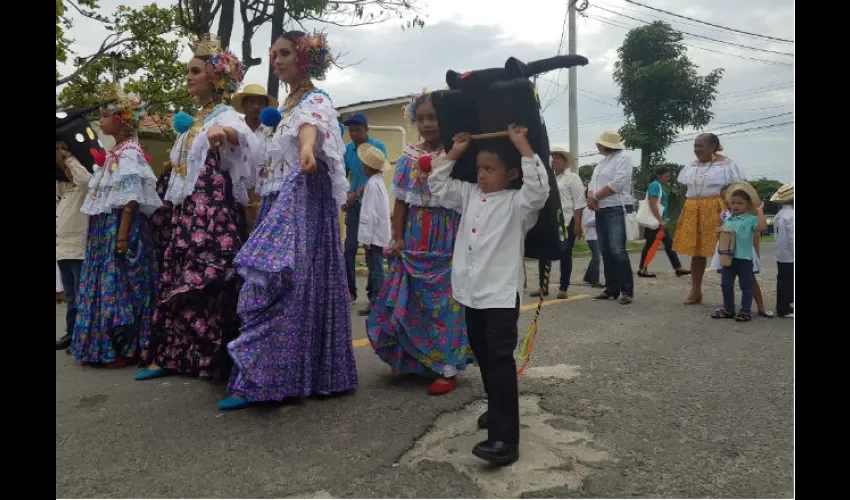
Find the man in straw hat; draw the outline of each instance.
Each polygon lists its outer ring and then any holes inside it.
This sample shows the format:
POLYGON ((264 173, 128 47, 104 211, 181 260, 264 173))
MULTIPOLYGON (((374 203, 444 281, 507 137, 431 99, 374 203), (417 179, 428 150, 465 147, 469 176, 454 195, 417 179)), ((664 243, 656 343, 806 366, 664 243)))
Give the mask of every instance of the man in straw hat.
POLYGON ((596 212, 597 237, 604 264, 605 290, 593 300, 619 299, 620 303, 624 305, 631 304, 634 296, 634 282, 630 259, 626 249, 626 213, 633 211, 632 180, 633 166, 630 158, 625 152, 619 133, 612 131, 605 131, 596 139, 597 149, 604 157, 595 167, 588 188, 588 207, 596 212))
MULTIPOLYGON (((557 299, 566 299, 572 270, 572 250, 576 239, 581 237, 582 231, 582 213, 587 204, 584 187, 580 177, 570 169, 575 161, 573 156, 563 148, 555 146, 551 150, 552 166, 556 177, 564 219, 568 229, 568 245, 560 260, 560 284, 557 299)), ((545 270, 552 262, 540 259, 539 264, 540 290, 531 293, 531 297, 548 296, 549 290, 543 288, 545 270)))
POLYGON ((372 306, 381 292, 384 280, 384 265, 383 250, 389 245, 391 238, 391 231, 389 207, 389 196, 383 178, 383 172, 391 168, 383 151, 368 143, 362 143, 357 148, 357 154, 360 161, 363 174, 368 178, 364 187, 363 195, 357 232, 357 240, 364 248, 369 275, 368 279, 367 292, 370 306, 360 311, 360 316, 368 316, 372 306))
MULTIPOLYGON (((267 94, 266 90, 259 84, 251 84, 246 86, 242 92, 235 95, 230 103, 237 112, 244 114, 244 121, 257 137, 261 144, 265 144, 266 135, 275 132, 262 124, 260 116, 263 109, 268 108, 277 108, 279 104, 276 98, 267 94)), ((254 191, 253 186, 248 186, 249 202, 246 207, 246 217, 249 232, 253 226, 257 216, 261 199, 254 191)), ((258 164, 251 165, 253 175, 257 175, 258 164)), ((265 158, 256 158, 255 163, 261 162, 265 158)), ((264 152, 265 148, 259 148, 264 152)))
POLYGON ((780 204, 781 208, 774 219, 774 226, 776 233, 777 257, 778 274, 777 279, 777 299, 776 312, 779 317, 794 318, 794 310, 793 306, 794 300, 794 183, 784 185, 771 197, 770 201, 780 204))

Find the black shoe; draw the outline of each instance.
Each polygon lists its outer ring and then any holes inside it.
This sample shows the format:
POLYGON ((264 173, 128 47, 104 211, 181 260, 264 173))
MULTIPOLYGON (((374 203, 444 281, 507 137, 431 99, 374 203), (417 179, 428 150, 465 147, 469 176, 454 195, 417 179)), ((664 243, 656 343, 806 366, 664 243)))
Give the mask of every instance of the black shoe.
POLYGON ((68 349, 71 345, 72 341, 72 336, 66 334, 57 341, 56 342, 56 351, 68 349))
POLYGON ((489 415, 487 411, 485 411, 478 419, 477 421, 477 425, 479 429, 487 429, 489 426, 489 415))
POLYGON ((361 317, 367 317, 370 315, 371 309, 372 308, 367 307, 358 311, 358 315, 361 317))
POLYGON ((510 444, 500 441, 488 441, 490 440, 476 444, 472 451, 475 456, 499 466, 506 466, 511 464, 519 458, 519 448, 517 444, 510 444))

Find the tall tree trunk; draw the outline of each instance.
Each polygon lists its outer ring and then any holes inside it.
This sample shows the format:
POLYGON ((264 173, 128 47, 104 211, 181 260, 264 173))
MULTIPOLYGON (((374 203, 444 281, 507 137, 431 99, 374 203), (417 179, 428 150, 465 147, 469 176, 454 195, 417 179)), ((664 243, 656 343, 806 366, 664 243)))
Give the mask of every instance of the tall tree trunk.
POLYGON ((230 44, 234 21, 235 4, 236 0, 223 0, 218 30, 218 36, 220 39, 223 48, 229 48, 230 44))
MULTIPOLYGON (((274 44, 277 39, 283 34, 286 8, 286 0, 274 0, 272 16, 272 25, 270 46, 274 44)), ((272 65, 270 63, 268 73, 267 88, 268 94, 278 98, 280 83, 279 79, 274 73, 272 65)))
POLYGON ((644 170, 645 169, 650 169, 651 167, 650 163, 651 159, 651 151, 645 148, 641 148, 641 158, 640 169, 644 170))

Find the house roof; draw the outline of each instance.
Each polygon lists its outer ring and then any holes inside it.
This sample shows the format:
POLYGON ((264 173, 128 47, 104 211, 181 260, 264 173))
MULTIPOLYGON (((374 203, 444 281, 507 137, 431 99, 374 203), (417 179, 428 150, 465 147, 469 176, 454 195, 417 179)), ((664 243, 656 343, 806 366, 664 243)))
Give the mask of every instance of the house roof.
POLYGON ((162 130, 168 130, 172 127, 172 123, 174 116, 173 112, 165 114, 145 115, 140 122, 139 127, 140 131, 145 131, 158 132, 162 130))
POLYGON ((370 100, 357 102, 339 107, 338 110, 341 114, 359 111, 364 111, 370 109, 379 108, 392 105, 403 104, 409 100, 410 96, 401 96, 397 97, 375 100, 370 100))

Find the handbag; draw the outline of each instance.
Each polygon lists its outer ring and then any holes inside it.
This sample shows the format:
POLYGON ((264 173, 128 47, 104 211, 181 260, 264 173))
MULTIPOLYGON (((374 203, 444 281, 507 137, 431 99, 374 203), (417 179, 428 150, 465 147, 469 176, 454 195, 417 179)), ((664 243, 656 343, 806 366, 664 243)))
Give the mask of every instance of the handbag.
POLYGON ((718 235, 718 251, 720 266, 727 267, 731 266, 735 252, 736 234, 734 230, 725 229, 721 229, 718 235))
MULTIPOLYGON (((637 213, 637 221, 639 225, 652 230, 658 229, 660 225, 659 221, 653 213, 650 206, 651 200, 648 191, 646 196, 642 203, 639 205, 637 213)), ((663 208, 660 203, 661 197, 659 196, 657 201, 659 213, 663 213, 663 208)))

